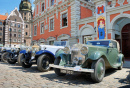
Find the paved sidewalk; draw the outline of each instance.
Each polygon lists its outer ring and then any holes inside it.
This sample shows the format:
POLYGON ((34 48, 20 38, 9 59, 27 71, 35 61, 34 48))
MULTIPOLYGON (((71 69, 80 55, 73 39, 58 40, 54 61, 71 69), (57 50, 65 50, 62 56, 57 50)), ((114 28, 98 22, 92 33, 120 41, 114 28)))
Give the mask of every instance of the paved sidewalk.
POLYGON ((126 68, 130 68, 130 61, 125 61, 123 67, 126 68))
POLYGON ((52 70, 48 72, 39 72, 36 65, 35 65, 30 68, 25 69, 20 66, 17 65, 19 64, 11 65, 6 63, 0 62, 0 88, 125 88, 130 88, 130 86, 128 82, 127 81, 126 77, 128 76, 130 69, 130 68, 123 68, 122 70, 110 69, 106 71, 106 74, 102 82, 98 83, 95 83, 91 81, 90 75, 87 75, 87 78, 85 74, 84 75, 78 74, 62 76, 62 77, 56 75, 53 70, 52 70))

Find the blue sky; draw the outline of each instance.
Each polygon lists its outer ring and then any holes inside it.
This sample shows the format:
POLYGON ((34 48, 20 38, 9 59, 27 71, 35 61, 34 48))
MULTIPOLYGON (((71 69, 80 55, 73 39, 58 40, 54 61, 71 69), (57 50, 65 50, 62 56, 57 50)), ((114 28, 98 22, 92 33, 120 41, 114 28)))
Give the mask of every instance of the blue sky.
MULTIPOLYGON (((5 13, 9 13, 9 15, 11 11, 15 9, 13 8, 17 7, 19 10, 19 5, 21 1, 22 0, 0 0, 0 13, 1 15, 5 15, 5 13)), ((34 0, 30 0, 32 4, 32 11, 34 9, 34 5, 33 4, 34 0)))

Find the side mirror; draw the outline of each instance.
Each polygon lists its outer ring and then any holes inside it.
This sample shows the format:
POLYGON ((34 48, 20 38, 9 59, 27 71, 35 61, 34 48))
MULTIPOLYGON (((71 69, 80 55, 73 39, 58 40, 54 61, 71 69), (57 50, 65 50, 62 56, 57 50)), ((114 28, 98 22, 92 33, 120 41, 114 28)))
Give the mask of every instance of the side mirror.
POLYGON ((111 42, 109 45, 109 48, 113 48, 113 44, 111 42))

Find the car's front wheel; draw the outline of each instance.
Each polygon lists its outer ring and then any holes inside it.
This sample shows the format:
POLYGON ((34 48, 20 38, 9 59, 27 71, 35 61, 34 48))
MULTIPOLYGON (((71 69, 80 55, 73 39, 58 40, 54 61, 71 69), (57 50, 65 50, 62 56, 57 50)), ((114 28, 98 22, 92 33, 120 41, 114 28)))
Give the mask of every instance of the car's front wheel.
MULTIPOLYGON (((66 74, 65 73, 61 73, 60 69, 56 68, 54 68, 54 72, 59 76, 65 76, 66 74)), ((61 58, 59 57, 55 59, 54 64, 55 65, 59 65, 61 58)))
POLYGON ((1 61, 6 62, 7 62, 8 57, 7 59, 8 52, 4 52, 1 57, 1 61))
POLYGON ((123 66, 123 60, 121 63, 121 66, 118 67, 118 70, 122 70, 123 66))
POLYGON ((91 77, 94 82, 98 82, 98 83, 102 81, 104 77, 105 73, 105 62, 103 58, 102 58, 98 59, 98 60, 93 62, 91 66, 91 69, 94 69, 94 73, 91 73, 91 77))
POLYGON ((42 72, 46 72, 46 71, 50 70, 49 64, 50 62, 49 61, 51 58, 46 54, 44 54, 40 56, 39 57, 37 61, 37 64, 38 70, 42 72))

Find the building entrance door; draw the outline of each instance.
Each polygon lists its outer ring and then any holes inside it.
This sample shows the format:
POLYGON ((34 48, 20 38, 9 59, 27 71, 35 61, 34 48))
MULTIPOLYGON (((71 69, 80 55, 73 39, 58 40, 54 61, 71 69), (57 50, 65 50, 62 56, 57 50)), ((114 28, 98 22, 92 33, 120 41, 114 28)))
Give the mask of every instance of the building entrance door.
POLYGON ((122 53, 124 54, 125 58, 130 60, 130 23, 126 25, 125 25, 122 30, 122 53))
POLYGON ((88 40, 92 40, 92 36, 90 35, 85 35, 87 36, 83 36, 83 44, 86 44, 88 40))

